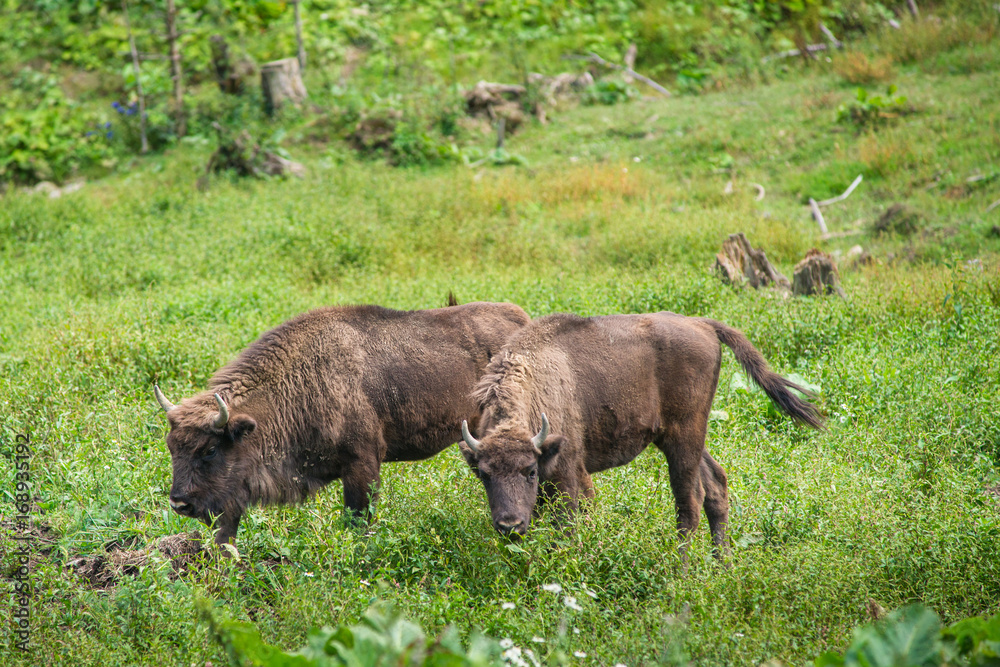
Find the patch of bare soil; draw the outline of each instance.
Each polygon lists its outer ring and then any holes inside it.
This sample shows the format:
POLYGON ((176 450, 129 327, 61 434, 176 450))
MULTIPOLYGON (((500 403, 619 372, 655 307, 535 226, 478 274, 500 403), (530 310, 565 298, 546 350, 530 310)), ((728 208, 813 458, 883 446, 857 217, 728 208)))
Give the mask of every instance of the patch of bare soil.
POLYGON ((200 534, 196 531, 159 538, 156 543, 141 549, 128 549, 117 543, 110 545, 104 554, 74 558, 66 565, 86 581, 93 588, 101 590, 111 588, 123 577, 137 575, 141 567, 151 562, 154 551, 171 560, 174 578, 186 573, 197 557, 203 550, 200 534))

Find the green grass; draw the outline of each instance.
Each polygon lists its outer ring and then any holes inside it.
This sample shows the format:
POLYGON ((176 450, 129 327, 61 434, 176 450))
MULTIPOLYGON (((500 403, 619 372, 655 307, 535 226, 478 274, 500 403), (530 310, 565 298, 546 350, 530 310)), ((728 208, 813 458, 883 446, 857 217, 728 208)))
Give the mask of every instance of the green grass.
MULTIPOLYGON (((194 186, 208 153, 186 145, 60 200, 8 192, 0 209, 0 445, 9 454, 15 433, 32 429, 38 522, 57 534, 51 554, 36 556, 32 656, 25 661, 0 637, 3 664, 220 664, 222 657, 193 611, 198 590, 220 600, 231 615, 257 624, 267 642, 298 647, 310 626, 356 621, 375 598, 390 601, 432 634, 452 622, 465 634, 477 628, 542 654, 585 652, 578 664, 675 662, 682 652, 699 664, 805 663, 824 650, 844 648, 871 599, 888 608, 923 600, 947 621, 1000 610, 1000 501, 985 491, 1000 482, 1000 239, 988 235, 1000 212, 982 213, 998 195, 997 179, 967 183, 969 175, 1000 173, 1000 77, 993 68, 950 73, 945 65, 901 68, 895 81, 917 111, 872 135, 835 122, 836 108, 855 92, 824 71, 790 72, 768 85, 718 94, 571 110, 510 138, 508 148, 528 157, 529 168, 404 170, 369 161, 334 164, 315 154, 304 181, 234 182, 219 177, 205 193, 194 186), (369 534, 342 527, 339 482, 303 506, 250 510, 238 537, 241 561, 208 562, 174 581, 168 564, 157 561, 107 590, 95 590, 65 566, 74 559, 200 527, 167 511, 170 463, 164 443, 166 423, 150 392, 156 380, 174 400, 202 389, 211 373, 268 328, 306 309, 326 304, 372 302, 399 308, 440 307, 451 289, 462 300, 508 300, 537 316, 560 311, 594 314, 662 310, 714 317, 743 329, 777 369, 820 384, 829 430, 811 433, 774 416, 762 396, 731 384, 737 366, 727 352, 716 406, 730 417, 711 424, 709 448, 730 474, 734 549, 729 570, 711 563, 707 525, 699 529, 689 573, 681 574, 665 461, 651 450, 629 466, 595 476, 597 495, 568 541, 541 527, 517 550, 495 536, 481 488, 454 448, 425 463, 386 465, 379 518, 369 534), (724 287, 709 271, 722 239, 741 230, 787 273, 812 245, 835 251, 860 243, 880 261, 860 271, 842 267, 847 299, 791 299, 724 287), (922 211, 926 227, 907 237, 873 235, 873 221, 894 201, 922 211), (803 203, 841 193, 859 172, 866 179, 850 199, 825 211, 831 230, 859 233, 822 243, 803 203), (556 581, 583 606, 578 612, 540 586, 556 581), (750 181, 764 184, 768 197, 755 203, 750 181)), ((1 486, 6 517, 14 472, 5 458, 1 486)), ((978 62, 996 62, 996 43, 971 47, 978 62)))

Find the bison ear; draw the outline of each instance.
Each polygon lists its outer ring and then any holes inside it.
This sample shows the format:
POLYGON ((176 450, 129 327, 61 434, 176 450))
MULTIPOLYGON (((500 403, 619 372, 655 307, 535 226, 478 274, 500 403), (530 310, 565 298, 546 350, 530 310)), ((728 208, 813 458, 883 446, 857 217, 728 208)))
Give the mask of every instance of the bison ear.
POLYGON ((466 461, 471 468, 476 469, 478 462, 478 454, 473 450, 463 441, 459 441, 458 445, 466 461))
POLYGON ((549 435, 540 447, 541 453, 539 460, 539 467, 543 478, 547 478, 552 475, 548 474, 552 471, 556 464, 561 447, 565 445, 566 441, 565 437, 561 435, 549 435))
POLYGON ((257 424, 253 418, 245 415, 235 415, 229 421, 227 427, 234 443, 246 436, 250 435, 256 428, 257 424))

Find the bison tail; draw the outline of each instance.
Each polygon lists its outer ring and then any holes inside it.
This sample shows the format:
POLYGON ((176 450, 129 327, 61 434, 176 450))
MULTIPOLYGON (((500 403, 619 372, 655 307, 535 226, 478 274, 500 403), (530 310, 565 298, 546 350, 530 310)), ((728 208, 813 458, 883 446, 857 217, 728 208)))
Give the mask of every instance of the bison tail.
POLYGON ((706 323, 713 327, 720 342, 729 347, 744 370, 750 377, 775 403, 781 410, 795 420, 806 424, 814 428, 822 428, 823 420, 817 409, 812 403, 797 396, 792 390, 808 397, 814 396, 811 392, 772 371, 763 356, 746 337, 742 332, 716 321, 705 319, 706 323))

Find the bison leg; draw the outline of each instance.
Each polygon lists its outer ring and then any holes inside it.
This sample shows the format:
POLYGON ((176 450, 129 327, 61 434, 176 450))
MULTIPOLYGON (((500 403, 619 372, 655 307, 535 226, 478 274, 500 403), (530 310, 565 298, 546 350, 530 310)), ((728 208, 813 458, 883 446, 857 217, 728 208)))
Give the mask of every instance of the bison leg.
POLYGON ((687 567, 687 556, 688 544, 699 524, 701 511, 705 498, 705 492, 700 471, 706 427, 699 428, 694 424, 676 425, 674 432, 655 444, 667 457, 670 482, 674 497, 677 520, 677 525, 681 540, 680 552, 685 572, 687 567))
POLYGON ((351 520, 362 519, 366 521, 371 518, 373 509, 378 499, 380 465, 378 460, 363 460, 359 459, 352 462, 345 470, 342 477, 344 490, 344 501, 345 509, 351 520))
POLYGON ((227 511, 216 518, 215 524, 218 530, 215 539, 215 543, 219 545, 231 543, 235 540, 242 514, 242 512, 235 512, 227 511))
POLYGON ((727 475, 724 470, 706 450, 702 456, 700 468, 702 484, 705 490, 704 506, 712 535, 714 546, 713 554, 718 560, 722 561, 728 552, 728 541, 726 535, 729 513, 729 505, 727 475))

